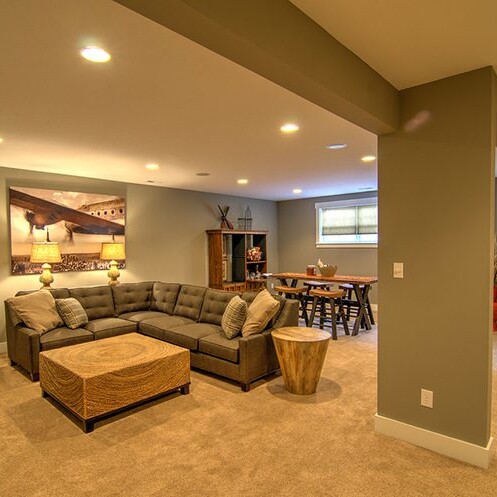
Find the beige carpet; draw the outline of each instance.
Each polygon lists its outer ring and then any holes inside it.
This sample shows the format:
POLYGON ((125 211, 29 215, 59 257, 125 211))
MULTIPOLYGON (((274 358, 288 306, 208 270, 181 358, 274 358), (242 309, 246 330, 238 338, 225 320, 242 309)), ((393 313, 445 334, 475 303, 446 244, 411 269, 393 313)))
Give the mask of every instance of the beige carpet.
MULTIPOLYGON (((497 497, 497 461, 485 471, 387 437, 376 435, 373 430, 373 416, 376 410, 376 331, 355 337, 339 336, 339 341, 331 343, 318 391, 315 395, 302 397, 286 393, 280 376, 258 383, 250 393, 244 393, 231 383, 199 373, 193 373, 190 396, 174 395, 111 421, 97 424, 95 431, 86 435, 47 400, 41 398, 38 383, 34 384, 9 366, 5 356, 0 361, 0 493, 1 497, 158 496, 337 496, 341 497, 380 496, 384 497, 437 496, 497 497)), ((494 389, 494 406, 497 397, 494 389)))

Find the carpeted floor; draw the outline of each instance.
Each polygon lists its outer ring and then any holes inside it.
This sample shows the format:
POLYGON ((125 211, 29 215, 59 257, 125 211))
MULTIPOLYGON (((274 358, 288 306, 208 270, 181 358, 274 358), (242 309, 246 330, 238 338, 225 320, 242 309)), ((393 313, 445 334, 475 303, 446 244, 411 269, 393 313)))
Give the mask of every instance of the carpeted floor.
MULTIPOLYGON (((0 496, 5 497, 32 497, 125 496, 130 497, 199 496, 254 496, 421 497, 434 496, 497 497, 497 460, 487 472, 397 440, 374 434, 372 417, 376 411, 376 335, 374 331, 355 337, 339 336, 338 342, 331 342, 318 391, 315 395, 301 397, 284 392, 282 377, 277 376, 257 383, 251 392, 243 393, 236 385, 193 371, 190 396, 173 395, 115 419, 97 424, 95 431, 86 435, 47 400, 41 398, 39 387, 10 366, 4 355, 0 361, 0 496)), ((494 406, 497 398, 494 388, 494 406)))

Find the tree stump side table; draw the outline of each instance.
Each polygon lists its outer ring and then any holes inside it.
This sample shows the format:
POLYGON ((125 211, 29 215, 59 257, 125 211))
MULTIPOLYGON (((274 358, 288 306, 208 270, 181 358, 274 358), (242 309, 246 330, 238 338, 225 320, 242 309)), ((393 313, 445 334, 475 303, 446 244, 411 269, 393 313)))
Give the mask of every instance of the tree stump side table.
POLYGON ((286 388, 290 393, 306 395, 315 393, 317 388, 331 335, 326 331, 302 327, 283 327, 271 332, 286 388))

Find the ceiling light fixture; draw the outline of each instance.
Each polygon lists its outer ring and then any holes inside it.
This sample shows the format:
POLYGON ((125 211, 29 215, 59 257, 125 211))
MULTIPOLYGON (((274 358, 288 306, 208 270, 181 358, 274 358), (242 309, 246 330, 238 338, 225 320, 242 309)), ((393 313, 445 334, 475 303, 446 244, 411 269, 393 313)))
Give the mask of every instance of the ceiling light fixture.
POLYGON ((297 124, 291 123, 286 123, 280 127, 281 132, 286 133, 293 133, 299 130, 299 126, 297 124))
POLYGON ((3 143, 4 139, 0 137, 0 144, 3 143))
POLYGON ((149 163, 144 166, 149 170, 157 170, 159 169, 159 165, 155 163, 149 163))
POLYGON ((248 179, 241 178, 243 179, 239 179, 238 178, 237 183, 241 185, 245 185, 249 183, 248 179))
POLYGON ((86 59, 93 62, 99 63, 103 63, 109 61, 111 57, 109 53, 102 49, 98 47, 92 46, 86 46, 88 47, 83 47, 80 51, 81 56, 86 59))
POLYGON ((302 189, 298 188, 294 188, 296 189, 293 189, 293 193, 296 194, 300 194, 302 193, 302 189))
POLYGON ((372 155, 366 155, 361 158, 362 161, 368 163, 368 162, 372 162, 376 160, 376 156, 372 155))
POLYGON ((347 147, 347 144, 343 143, 337 143, 335 144, 330 144, 325 146, 326 149, 334 150, 343 149, 347 147))

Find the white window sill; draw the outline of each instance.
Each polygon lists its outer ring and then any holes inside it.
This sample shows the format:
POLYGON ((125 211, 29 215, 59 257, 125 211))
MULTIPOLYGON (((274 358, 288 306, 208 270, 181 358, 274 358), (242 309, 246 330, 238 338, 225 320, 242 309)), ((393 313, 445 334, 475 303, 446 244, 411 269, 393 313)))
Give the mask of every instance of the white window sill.
POLYGON ((378 245, 373 243, 340 243, 342 244, 334 243, 316 243, 316 248, 348 248, 346 249, 353 248, 367 248, 369 249, 378 247, 378 245))

